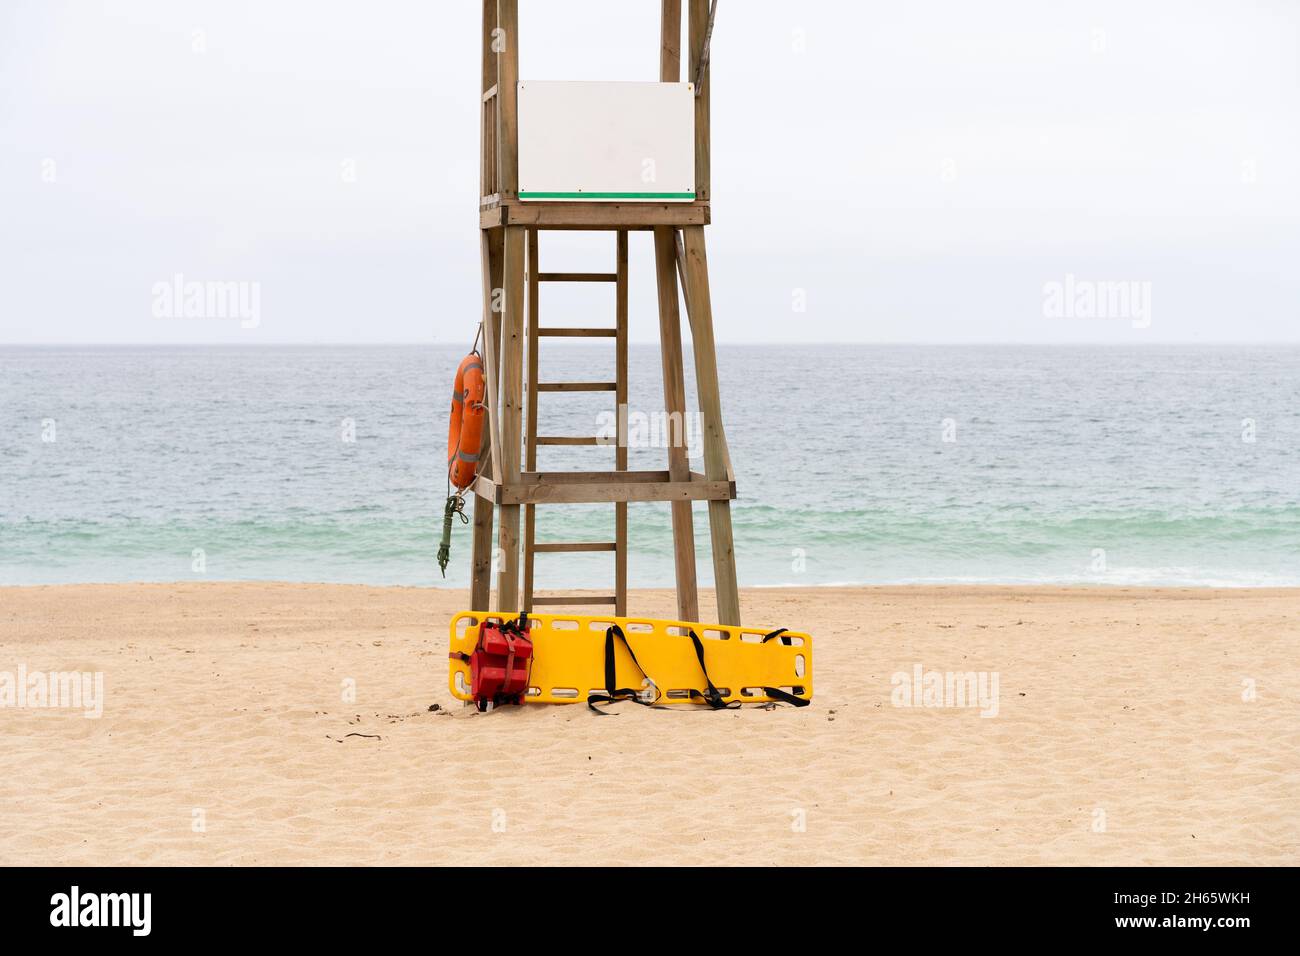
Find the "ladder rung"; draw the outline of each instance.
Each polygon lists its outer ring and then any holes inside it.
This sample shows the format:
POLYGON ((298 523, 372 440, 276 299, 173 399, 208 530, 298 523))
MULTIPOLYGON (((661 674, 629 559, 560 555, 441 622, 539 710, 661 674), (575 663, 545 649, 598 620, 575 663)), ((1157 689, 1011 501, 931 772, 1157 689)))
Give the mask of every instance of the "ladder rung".
POLYGON ((545 272, 540 272, 537 279, 542 282, 616 282, 618 277, 616 273, 545 272))
POLYGON ((585 446, 590 445, 612 445, 616 443, 616 438, 612 437, 592 436, 539 436, 534 439, 537 445, 585 446))
POLYGON ((554 327, 550 328, 539 328, 536 333, 542 337, 598 337, 613 338, 617 337, 618 331, 614 328, 581 328, 554 327))
POLYGON ((615 605, 617 600, 614 595, 587 596, 579 595, 533 597, 532 602, 534 606, 547 605, 567 605, 571 606, 584 605, 615 605))
POLYGON ((617 382, 554 382, 552 383, 538 383, 536 387, 538 392, 584 392, 617 391, 617 382))
POLYGON ((546 543, 535 543, 532 550, 537 553, 605 552, 610 551, 616 551, 618 545, 614 542, 550 542, 546 543))

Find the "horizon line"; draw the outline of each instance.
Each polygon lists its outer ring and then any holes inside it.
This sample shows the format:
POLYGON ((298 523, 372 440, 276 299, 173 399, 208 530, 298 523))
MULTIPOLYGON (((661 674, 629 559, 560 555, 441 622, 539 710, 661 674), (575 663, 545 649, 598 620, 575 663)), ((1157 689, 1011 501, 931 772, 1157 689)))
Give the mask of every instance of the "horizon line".
MULTIPOLYGON (((780 339, 755 341, 717 341, 719 347, 818 346, 912 347, 1091 347, 1095 348, 1166 347, 1300 347, 1300 340, 1252 340, 1091 342, 1081 341, 1056 342, 1048 341, 949 341, 835 340, 802 341, 780 339)), ((355 347, 455 347, 453 342, 421 340, 393 340, 389 341, 325 341, 215 342, 0 342, 0 348, 271 348, 316 347, 342 348, 355 347)), ((629 346, 660 346, 657 340, 629 340, 629 346)), ((602 348, 599 344, 564 343, 572 347, 596 349, 602 348)), ((690 349, 691 343, 683 341, 683 348, 690 349)))

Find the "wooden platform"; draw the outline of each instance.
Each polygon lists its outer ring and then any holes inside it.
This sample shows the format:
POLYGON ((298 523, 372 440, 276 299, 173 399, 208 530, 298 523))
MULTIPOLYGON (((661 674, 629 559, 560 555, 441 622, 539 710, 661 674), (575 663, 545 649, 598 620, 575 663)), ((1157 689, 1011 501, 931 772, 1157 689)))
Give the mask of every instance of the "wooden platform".
POLYGON ((711 219, 709 202, 673 203, 644 202, 628 203, 522 201, 494 195, 482 198, 480 205, 480 228, 487 229, 516 225, 559 230, 650 230, 657 226, 681 227, 691 225, 708 225, 711 219))

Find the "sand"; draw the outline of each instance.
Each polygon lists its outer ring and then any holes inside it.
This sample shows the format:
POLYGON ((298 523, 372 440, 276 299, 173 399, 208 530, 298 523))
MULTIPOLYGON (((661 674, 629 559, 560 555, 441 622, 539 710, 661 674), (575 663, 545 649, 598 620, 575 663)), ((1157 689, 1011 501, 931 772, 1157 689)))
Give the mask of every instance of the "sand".
MULTIPOLYGON (((446 620, 465 600, 459 591, 319 585, 191 583, 0 588, 0 672, 70 670, 104 673, 103 717, 49 708, 0 708, 0 862, 7 864, 918 864, 1300 864, 1300 591, 1147 590, 968 587, 752 590, 741 595, 748 622, 805 628, 815 637, 815 702, 805 709, 669 712, 619 704, 617 717, 597 718, 581 706, 533 706, 480 715, 452 700, 446 685, 446 620), (894 707, 892 674, 930 670, 997 673, 998 715, 983 717, 978 707, 894 707), (344 681, 355 683, 355 703, 343 702, 344 681)), ((640 614, 670 616, 671 592, 643 591, 631 603, 640 614)))

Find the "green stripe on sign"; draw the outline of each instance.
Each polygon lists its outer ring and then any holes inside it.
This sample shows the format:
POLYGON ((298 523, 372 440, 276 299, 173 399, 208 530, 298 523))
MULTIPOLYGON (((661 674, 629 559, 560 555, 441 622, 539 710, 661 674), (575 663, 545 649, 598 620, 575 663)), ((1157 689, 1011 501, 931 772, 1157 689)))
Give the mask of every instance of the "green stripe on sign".
POLYGON ((694 200, 697 195, 693 192, 543 192, 521 191, 518 194, 520 199, 655 199, 694 200))

